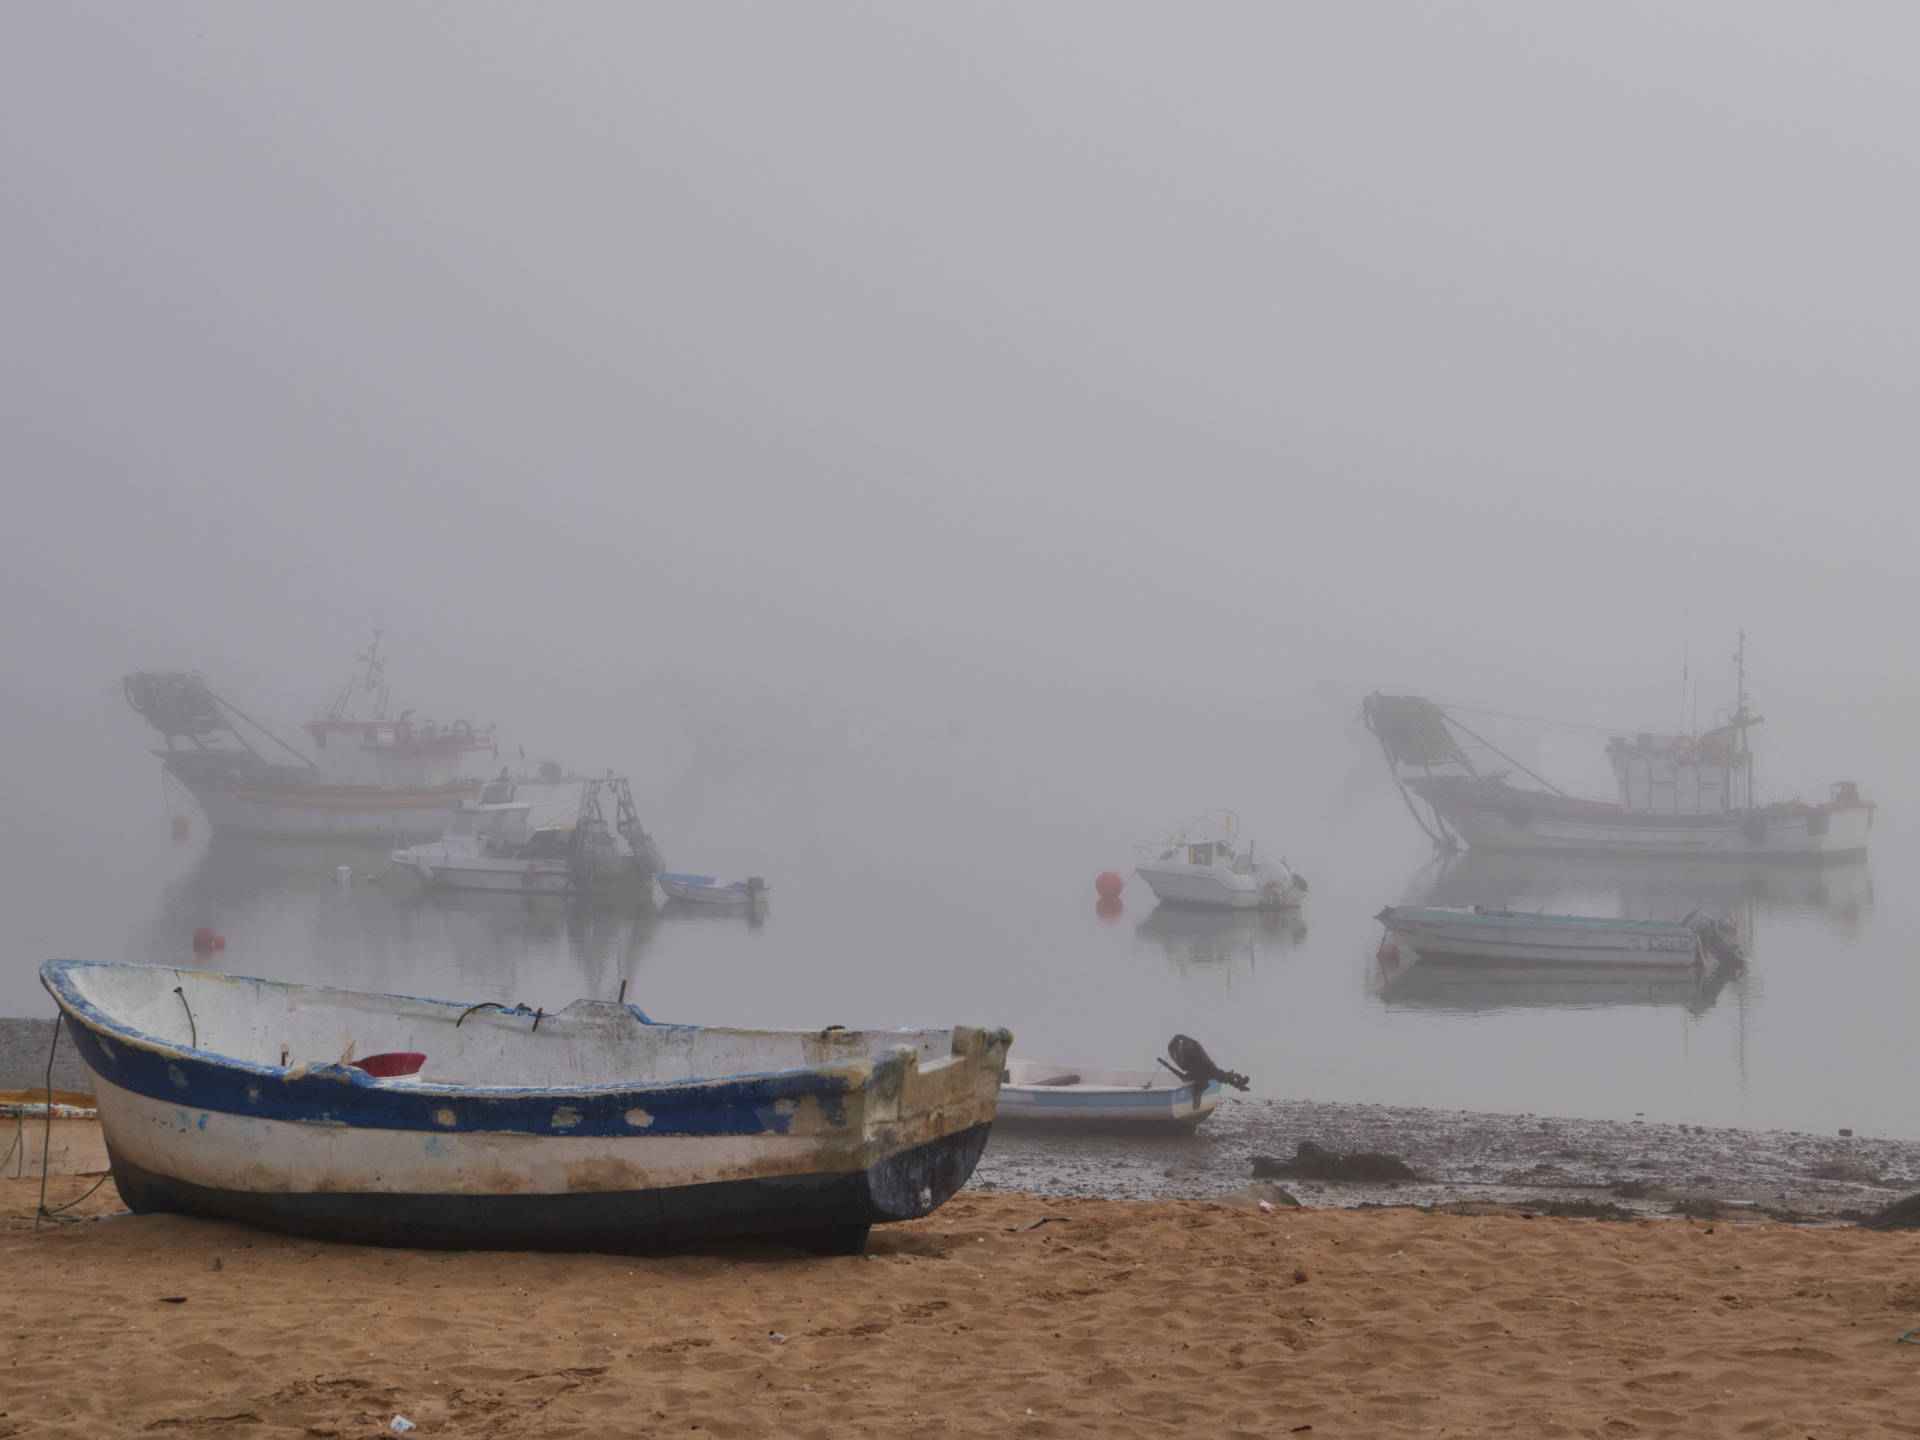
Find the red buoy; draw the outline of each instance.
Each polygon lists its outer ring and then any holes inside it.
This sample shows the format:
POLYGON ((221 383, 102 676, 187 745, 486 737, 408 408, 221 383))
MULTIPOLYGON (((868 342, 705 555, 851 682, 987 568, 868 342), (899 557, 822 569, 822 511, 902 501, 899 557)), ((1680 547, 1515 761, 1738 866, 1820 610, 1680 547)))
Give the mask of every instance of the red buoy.
POLYGON ((1377 952, 1377 960, 1387 964, 1398 964, 1400 953, 1397 943, 1390 939, 1384 939, 1377 952))
POLYGON ((1124 913, 1124 904, 1118 895, 1107 897, 1103 897, 1096 901, 1096 914, 1101 920, 1110 922, 1119 918, 1124 913))
POLYGON ((195 930, 192 939, 192 946, 195 951, 201 953, 208 953, 216 948, 216 942, 219 938, 210 927, 202 926, 195 930))
POLYGON ((1111 870, 1103 872, 1096 877, 1095 888, 1098 895, 1105 901, 1119 898, 1125 882, 1122 876, 1111 870))
POLYGON ((213 939, 211 948, 216 952, 223 951, 226 947, 227 942, 225 936, 216 934, 213 939))

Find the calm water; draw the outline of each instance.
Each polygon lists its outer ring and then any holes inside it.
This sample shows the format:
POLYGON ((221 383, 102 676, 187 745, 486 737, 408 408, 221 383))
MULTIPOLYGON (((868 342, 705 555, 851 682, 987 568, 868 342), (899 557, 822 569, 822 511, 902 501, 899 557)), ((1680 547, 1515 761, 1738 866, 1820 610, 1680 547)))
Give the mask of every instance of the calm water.
POLYGON ((774 888, 764 920, 530 899, 420 894, 409 882, 367 883, 386 867, 383 848, 335 844, 209 844, 203 836, 175 845, 149 793, 107 827, 47 816, 41 844, 15 843, 5 887, 20 962, 0 974, 0 1015, 51 1014, 31 965, 51 953, 191 964, 190 933, 204 923, 229 937, 220 965, 240 973, 559 1008, 581 994, 629 997, 659 1019, 772 1025, 1000 1023, 1016 1031, 1016 1053, 1077 1064, 1148 1065, 1175 1030, 1199 1036, 1218 1059, 1253 1076, 1256 1094, 1519 1112, 1920 1137, 1910 1030, 1920 990, 1904 951, 1913 902, 1874 877, 1908 873, 1911 847, 1883 810, 1871 862, 1818 868, 1516 860, 1470 855, 1438 864, 1378 774, 1346 774, 1267 802, 1293 821, 1249 824, 1261 844, 1285 852, 1313 883, 1302 915, 1278 920, 1159 911, 1136 880, 1115 920, 1095 915, 1094 874, 1130 868, 1125 838, 1151 838, 1165 823, 1125 829, 1139 804, 1099 761, 1050 789, 1042 769, 985 790, 953 778, 969 765, 898 764, 866 752, 781 784, 749 776, 705 788, 680 819, 648 812, 671 867, 766 875, 774 888), (1381 905, 1424 900, 1500 904, 1641 917, 1678 917, 1696 906, 1736 916, 1754 958, 1746 974, 1717 984, 1588 982, 1548 975, 1384 971, 1375 958, 1381 905), (352 866, 353 885, 336 886, 338 864, 352 866))

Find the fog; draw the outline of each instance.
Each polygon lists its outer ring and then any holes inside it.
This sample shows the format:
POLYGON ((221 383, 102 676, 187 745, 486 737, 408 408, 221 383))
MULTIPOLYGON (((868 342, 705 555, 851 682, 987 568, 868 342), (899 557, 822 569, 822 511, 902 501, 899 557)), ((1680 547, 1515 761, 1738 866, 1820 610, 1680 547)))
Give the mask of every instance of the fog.
MULTIPOLYGON (((110 690, 131 669, 191 669, 286 734, 341 684, 374 627, 386 632, 396 703, 489 724, 531 757, 628 772, 668 855, 805 873, 853 887, 875 853, 955 910, 995 912, 997 877, 1039 853, 1077 888, 1185 815, 1230 803, 1317 876, 1315 853, 1379 858, 1381 899, 1425 853, 1353 715, 1376 687, 1600 724, 1679 724, 1683 665, 1708 711, 1733 699, 1730 654, 1741 627, 1783 795, 1854 776, 1882 806, 1876 845, 1895 843, 1914 811, 1912 651, 1916 333, 1905 298, 1920 239, 1919 107, 1907 74, 1920 18, 1905 5, 1182 7, 1104 4, 945 7, 15 6, 0 14, 0 273, 7 275, 0 408, 11 525, 0 585, 15 816, 4 844, 18 965, 110 940, 117 876, 163 837, 153 737, 110 690)), ((47 1009, 24 979, 0 1010, 47 1009)), ((982 922, 1017 949, 1018 915, 982 922)))

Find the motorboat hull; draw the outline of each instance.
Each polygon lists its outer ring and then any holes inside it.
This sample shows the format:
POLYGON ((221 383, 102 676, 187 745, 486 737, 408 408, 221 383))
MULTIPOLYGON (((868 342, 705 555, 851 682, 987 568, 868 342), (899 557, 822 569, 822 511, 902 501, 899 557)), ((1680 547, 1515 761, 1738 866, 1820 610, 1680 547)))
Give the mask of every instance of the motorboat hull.
POLYGON ((654 1024, 629 1005, 581 1000, 554 1015, 280 984, 200 972, 51 960, 41 972, 70 1026, 90 1075, 116 1183, 130 1207, 240 1220, 327 1239, 416 1246, 644 1251, 756 1236, 831 1250, 858 1249, 870 1224, 927 1215, 963 1185, 986 1142, 1009 1035, 1004 1030, 757 1032, 654 1024), (347 1063, 298 1058, 341 1042, 433 1053, 473 1072, 535 1067, 532 1084, 451 1085, 420 1075, 379 1079, 347 1063), (579 1071, 622 1061, 640 1056, 670 1077, 582 1084, 579 1071), (708 1078, 684 1073, 705 1052, 743 1071, 708 1078))
POLYGON ((587 883, 577 883, 566 861, 498 859, 462 856, 437 859, 419 852, 432 847, 421 847, 417 850, 395 852, 394 862, 412 871, 423 883, 439 888, 504 893, 567 895, 591 890, 596 893, 637 889, 644 886, 648 877, 635 865, 624 872, 591 876, 587 883))
POLYGON ((1785 807, 1763 810, 1692 815, 1634 814, 1609 802, 1572 800, 1497 785, 1415 781, 1408 786, 1428 800, 1442 820, 1471 849, 1510 852, 1635 855, 1737 859, 1825 860, 1861 856, 1867 849, 1875 806, 1868 803, 1785 807))
POLYGON ((1390 907, 1378 915, 1389 937, 1416 960, 1469 959, 1498 962, 1651 969, 1689 969, 1703 961, 1700 938, 1683 925, 1646 921, 1610 921, 1600 918, 1481 912, 1478 907, 1390 907))
POLYGON ((1276 891, 1251 875, 1241 874, 1216 865, 1137 863, 1135 871, 1162 904, 1192 908, 1242 910, 1266 908, 1299 908, 1300 896, 1276 891))
POLYGON ((1091 1128, 1114 1130, 1191 1130, 1207 1119, 1219 1105, 1224 1095, 1219 1081, 1182 1082, 1169 1071, 1115 1071, 1011 1061, 1008 1080, 1001 1083, 996 1120, 1002 1126, 1091 1128), (1072 1077, 1074 1084, 1034 1084, 1020 1081, 1072 1077))
POLYGON ((712 877, 688 877, 661 873, 654 876, 668 899, 693 904, 722 907, 744 907, 764 900, 771 888, 763 885, 750 888, 739 882, 724 886, 717 884, 712 877))

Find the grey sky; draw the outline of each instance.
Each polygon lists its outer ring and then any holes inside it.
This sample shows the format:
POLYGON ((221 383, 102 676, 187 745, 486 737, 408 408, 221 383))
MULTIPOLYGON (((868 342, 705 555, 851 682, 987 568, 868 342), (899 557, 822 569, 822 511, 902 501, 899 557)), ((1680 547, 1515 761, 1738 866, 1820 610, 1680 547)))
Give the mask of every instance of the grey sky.
POLYGON ((395 636, 411 696, 583 749, 657 736, 674 696, 713 715, 780 713, 786 726, 971 723, 1058 744, 1089 727, 1154 734, 1193 708, 1344 719, 1357 692, 1381 684, 1640 724, 1673 710, 1682 648, 1719 665, 1740 622, 1753 631, 1769 716, 1821 765, 1856 765, 1871 728, 1858 696, 1909 702, 1915 339, 1906 281, 1916 246, 1914 54, 1920 19, 1905 5, 1127 6, 12 6, 0 15, 0 265, 8 278, 0 398, 14 538, 1 582, 9 673, 38 747, 137 751, 140 736, 98 696, 134 665, 196 665, 243 686, 275 716, 301 719, 375 622, 395 636), (579 729, 587 672, 602 731, 579 729))

